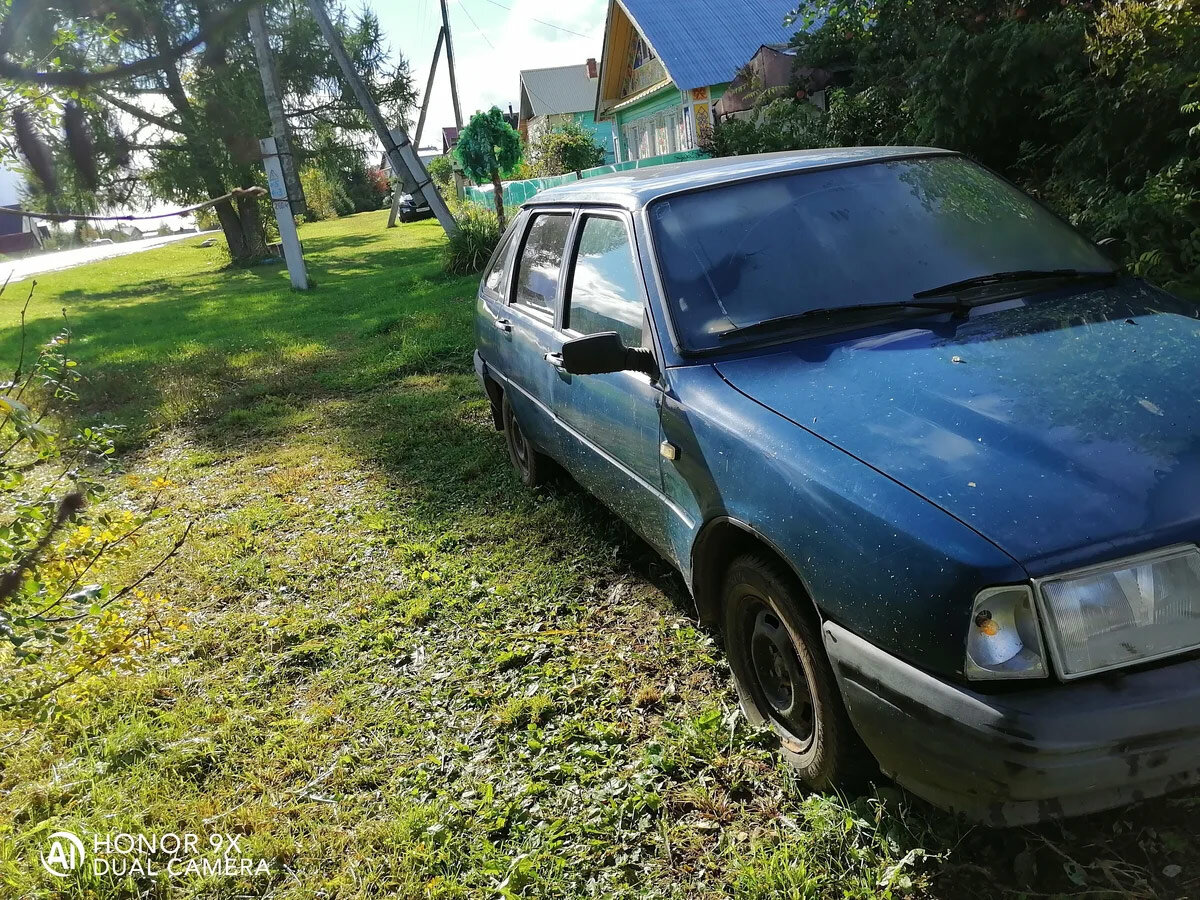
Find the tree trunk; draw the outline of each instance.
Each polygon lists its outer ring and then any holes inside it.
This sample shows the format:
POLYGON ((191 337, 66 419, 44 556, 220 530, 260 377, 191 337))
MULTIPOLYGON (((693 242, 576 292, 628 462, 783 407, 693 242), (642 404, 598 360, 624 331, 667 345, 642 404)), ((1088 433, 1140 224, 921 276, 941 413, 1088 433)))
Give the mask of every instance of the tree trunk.
POLYGON ((494 189, 494 202, 501 233, 506 229, 506 223, 504 209, 503 192, 503 188, 498 170, 493 169, 492 174, 492 181, 494 189))
MULTIPOLYGON (((179 115, 184 125, 184 141, 204 184, 205 191, 211 200, 227 193, 214 156, 201 133, 194 110, 184 88, 176 63, 170 63, 164 67, 164 94, 179 115)), ((230 201, 224 200, 214 206, 227 243, 231 259, 236 264, 249 264, 265 257, 265 242, 262 236, 261 219, 257 218, 257 206, 256 201, 254 217, 257 221, 257 238, 246 230, 246 215, 240 210, 236 210, 230 201)), ((155 31, 158 52, 165 52, 171 42, 159 22, 155 31)))
MULTIPOLYGON (((215 205, 215 210, 224 235, 226 239, 231 260, 236 263, 245 263, 250 261, 249 251, 245 241, 241 221, 231 202, 226 200, 215 205)), ((220 196, 220 192, 214 195, 210 187, 210 195, 220 196)))
POLYGON ((257 197, 242 196, 237 199, 238 217, 246 247, 248 260, 253 261, 260 260, 267 256, 267 247, 260 206, 257 197))

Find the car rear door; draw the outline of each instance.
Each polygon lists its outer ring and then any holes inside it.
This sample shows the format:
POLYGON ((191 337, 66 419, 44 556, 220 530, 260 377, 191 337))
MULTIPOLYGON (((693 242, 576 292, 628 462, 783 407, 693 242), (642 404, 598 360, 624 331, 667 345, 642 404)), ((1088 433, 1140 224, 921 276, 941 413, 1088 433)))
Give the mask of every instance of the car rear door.
POLYGON ((504 355, 504 374, 510 402, 525 434, 543 451, 556 458, 561 458, 560 430, 553 408, 553 385, 557 372, 546 360, 547 355, 561 350, 561 338, 555 327, 559 312, 563 263, 567 241, 574 215, 572 210, 550 209, 530 212, 515 255, 510 299, 496 327, 507 343, 504 355))
MULTIPOLYGON (((554 406, 562 422, 566 460, 573 475, 661 551, 670 553, 667 544, 667 510, 661 482, 659 409, 662 397, 661 382, 642 373, 627 371, 595 375, 574 375, 554 367, 554 406)), ((616 331, 627 346, 655 347, 628 215, 622 211, 585 210, 578 218, 572 237, 558 343, 588 334, 616 331)))
POLYGON ((481 357, 496 376, 506 379, 511 366, 511 320, 508 314, 508 306, 511 295, 513 258, 526 224, 523 213, 512 225, 492 257, 481 281, 477 297, 476 324, 476 344, 481 357))

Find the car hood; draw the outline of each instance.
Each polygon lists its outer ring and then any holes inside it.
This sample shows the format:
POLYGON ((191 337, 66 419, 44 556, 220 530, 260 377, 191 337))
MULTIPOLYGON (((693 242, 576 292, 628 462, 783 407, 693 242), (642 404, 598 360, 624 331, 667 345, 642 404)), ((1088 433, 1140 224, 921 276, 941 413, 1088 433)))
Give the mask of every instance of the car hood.
POLYGON ((921 319, 922 328, 902 324, 793 342, 781 351, 717 363, 717 370, 733 387, 910 488, 979 532, 1022 563, 1034 575, 1200 535, 1200 327, 1195 306, 1131 279, 1109 287, 1006 301, 973 310, 969 320, 921 319))

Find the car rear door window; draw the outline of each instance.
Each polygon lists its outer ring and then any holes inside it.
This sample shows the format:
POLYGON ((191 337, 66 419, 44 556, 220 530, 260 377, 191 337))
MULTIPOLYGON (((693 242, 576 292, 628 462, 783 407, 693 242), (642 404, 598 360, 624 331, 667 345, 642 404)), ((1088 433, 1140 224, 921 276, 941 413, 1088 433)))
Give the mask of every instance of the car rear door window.
POLYGON ((520 261, 514 302, 554 315, 560 268, 571 221, 571 214, 535 214, 527 235, 520 261))
POLYGON ((565 328, 584 335, 613 331, 617 332, 627 347, 642 347, 644 328, 644 307, 632 245, 624 222, 618 218, 590 216, 584 219, 575 253, 565 328))
POLYGON ((507 270, 507 265, 513 239, 511 234, 496 253, 491 266, 485 276, 485 285, 488 290, 499 295, 506 295, 504 276, 507 270))

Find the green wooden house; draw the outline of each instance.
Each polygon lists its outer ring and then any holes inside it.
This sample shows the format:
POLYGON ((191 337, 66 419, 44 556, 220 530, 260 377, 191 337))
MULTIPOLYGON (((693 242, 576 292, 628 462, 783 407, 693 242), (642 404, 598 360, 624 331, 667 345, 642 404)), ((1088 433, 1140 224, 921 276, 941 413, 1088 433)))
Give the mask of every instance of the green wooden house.
POLYGON ((794 0, 610 0, 599 74, 594 120, 613 123, 618 161, 625 162, 697 148, 713 121, 713 107, 740 69, 765 44, 787 43, 796 27, 784 25, 785 16, 795 5, 794 0))

